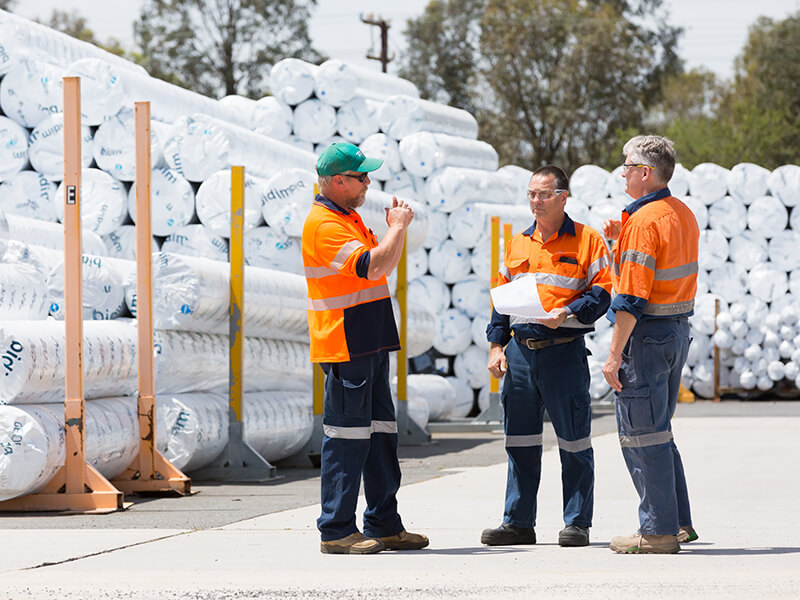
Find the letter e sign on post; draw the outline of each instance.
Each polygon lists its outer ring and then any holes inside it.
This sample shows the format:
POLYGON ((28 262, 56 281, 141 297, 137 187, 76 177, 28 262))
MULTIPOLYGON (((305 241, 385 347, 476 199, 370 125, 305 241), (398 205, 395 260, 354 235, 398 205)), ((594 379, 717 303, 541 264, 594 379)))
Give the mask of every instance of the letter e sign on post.
POLYGON ((66 188, 66 205, 72 205, 76 204, 76 186, 72 185, 68 185, 66 188))

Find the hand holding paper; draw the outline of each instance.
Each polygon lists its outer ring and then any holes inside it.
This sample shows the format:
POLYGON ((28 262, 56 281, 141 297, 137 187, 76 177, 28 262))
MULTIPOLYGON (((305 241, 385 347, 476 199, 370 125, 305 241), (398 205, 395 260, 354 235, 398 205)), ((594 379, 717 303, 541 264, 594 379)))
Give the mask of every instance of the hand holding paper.
POLYGON ((519 278, 490 290, 491 297, 494 307, 500 314, 539 318, 547 317, 549 313, 542 306, 538 293, 535 275, 519 278))

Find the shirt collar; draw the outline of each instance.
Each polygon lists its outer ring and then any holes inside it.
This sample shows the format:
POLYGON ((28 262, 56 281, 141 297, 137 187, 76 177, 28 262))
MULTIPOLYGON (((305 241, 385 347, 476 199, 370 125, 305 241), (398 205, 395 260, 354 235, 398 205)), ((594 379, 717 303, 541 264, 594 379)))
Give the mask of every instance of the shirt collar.
MULTIPOLYGON (((557 237, 563 234, 569 234, 575 237, 575 225, 573 220, 565 212, 565 218, 563 223, 558 232, 557 237)), ((533 224, 523 232, 523 235, 529 236, 533 236, 536 226, 536 221, 534 220, 533 224)))
POLYGON ((330 210, 337 212, 343 215, 350 215, 352 212, 341 207, 337 204, 331 200, 325 197, 321 194, 318 194, 315 198, 315 202, 320 205, 324 206, 330 210))
POLYGON ((639 209, 650 202, 662 199, 671 196, 671 193, 668 187, 650 193, 643 196, 627 205, 624 210, 628 215, 631 215, 639 209))

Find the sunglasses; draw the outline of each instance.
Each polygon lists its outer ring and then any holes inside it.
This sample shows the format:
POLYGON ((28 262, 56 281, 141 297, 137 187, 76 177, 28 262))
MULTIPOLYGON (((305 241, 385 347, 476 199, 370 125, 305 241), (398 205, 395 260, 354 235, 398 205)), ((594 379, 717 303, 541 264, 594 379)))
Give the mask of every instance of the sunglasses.
POLYGON ((358 175, 353 175, 345 173, 341 173, 340 175, 355 179, 357 179, 359 182, 364 183, 368 177, 369 174, 365 172, 358 175))

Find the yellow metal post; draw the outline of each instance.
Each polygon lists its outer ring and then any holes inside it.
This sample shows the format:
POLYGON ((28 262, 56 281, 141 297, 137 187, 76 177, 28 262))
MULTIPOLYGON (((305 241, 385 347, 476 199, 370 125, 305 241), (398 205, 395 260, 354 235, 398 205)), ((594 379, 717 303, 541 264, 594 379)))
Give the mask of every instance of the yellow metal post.
POLYGON ((80 81, 79 77, 64 77, 63 82, 64 185, 64 225, 65 337, 65 462, 41 492, 0 503, 0 511, 56 511, 90 513, 102 513, 113 512, 123 508, 122 494, 92 466, 85 461, 85 407, 82 358, 83 340, 82 285, 82 231, 80 207, 81 183, 81 144, 80 81))
MULTIPOLYGON (((491 245, 490 268, 490 288, 495 288, 498 284, 498 278, 500 258, 499 253, 500 227, 500 218, 496 216, 491 217, 491 245)), ((490 393, 499 393, 499 380, 490 375, 490 393)))
POLYGON ((150 102, 135 102, 134 106, 136 163, 135 178, 136 213, 137 305, 138 416, 140 437, 140 445, 138 455, 122 475, 113 482, 125 494, 142 493, 174 493, 185 495, 191 492, 190 479, 165 459, 156 446, 156 412, 153 346, 151 225, 151 149, 150 102))

